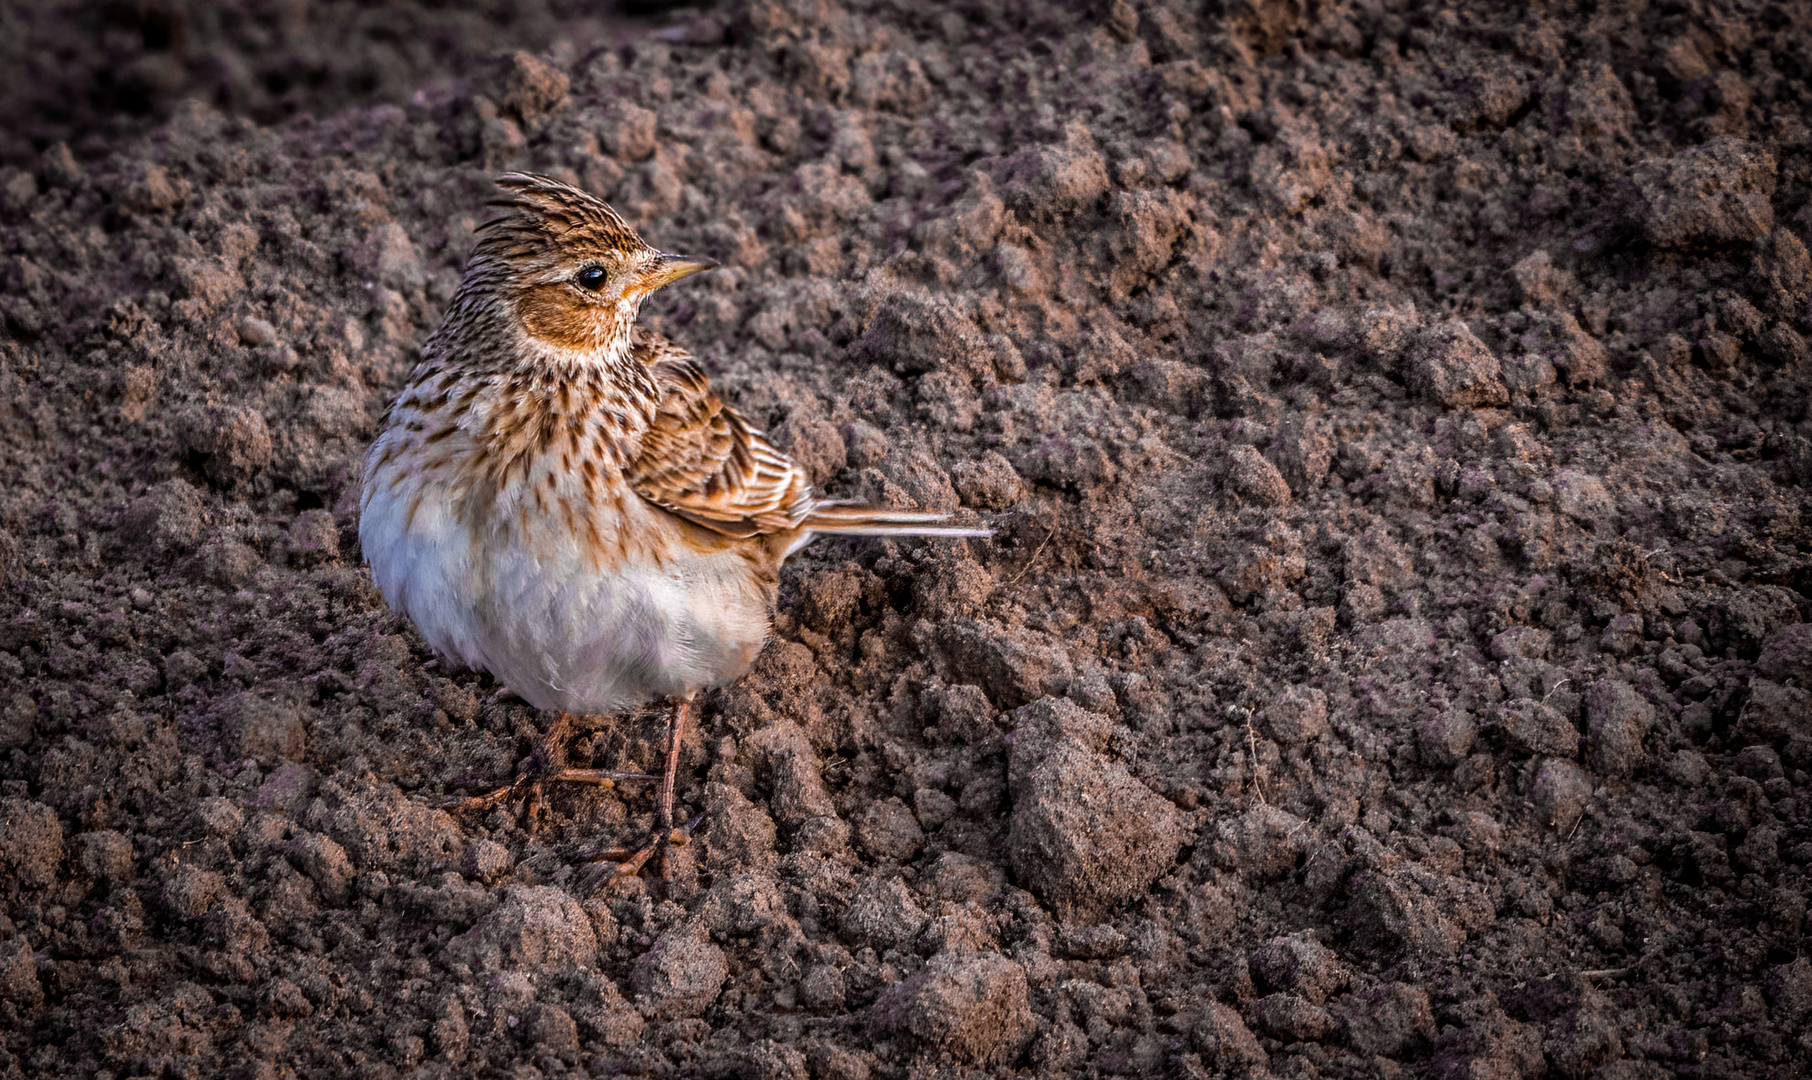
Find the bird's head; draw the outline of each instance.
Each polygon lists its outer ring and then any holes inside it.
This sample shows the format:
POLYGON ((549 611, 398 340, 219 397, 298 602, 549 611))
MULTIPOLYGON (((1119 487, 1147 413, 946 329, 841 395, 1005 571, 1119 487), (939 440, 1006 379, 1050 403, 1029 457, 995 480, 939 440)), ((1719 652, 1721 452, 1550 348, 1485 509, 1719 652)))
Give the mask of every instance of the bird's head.
POLYGON ((585 192, 545 176, 511 172, 496 179, 504 193, 490 202, 508 213, 482 226, 467 278, 482 277, 505 312, 529 338, 555 351, 614 354, 625 348, 642 300, 655 289, 718 265, 715 260, 662 253, 648 244, 609 205, 585 192))

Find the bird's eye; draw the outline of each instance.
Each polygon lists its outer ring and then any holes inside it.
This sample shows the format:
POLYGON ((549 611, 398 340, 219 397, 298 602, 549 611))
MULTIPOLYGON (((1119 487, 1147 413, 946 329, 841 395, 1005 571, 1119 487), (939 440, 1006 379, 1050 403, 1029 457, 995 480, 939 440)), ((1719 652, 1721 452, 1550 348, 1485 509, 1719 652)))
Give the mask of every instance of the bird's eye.
POLYGON ((601 266, 589 265, 579 271, 575 279, 580 286, 590 291, 596 291, 602 288, 608 275, 601 266))

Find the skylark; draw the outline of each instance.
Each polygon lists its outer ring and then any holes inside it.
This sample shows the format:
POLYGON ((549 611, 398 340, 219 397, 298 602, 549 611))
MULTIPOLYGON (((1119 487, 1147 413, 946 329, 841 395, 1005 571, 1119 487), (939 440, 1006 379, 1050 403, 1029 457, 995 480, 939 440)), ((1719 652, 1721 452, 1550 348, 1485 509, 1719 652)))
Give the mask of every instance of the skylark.
POLYGON ((363 554, 389 606, 411 619, 435 652, 458 664, 487 671, 530 704, 558 715, 516 782, 462 803, 477 808, 524 796, 532 829, 544 780, 604 780, 596 770, 564 769, 561 745, 572 714, 609 714, 665 698, 671 707, 652 839, 618 868, 632 874, 672 841, 676 770, 690 702, 699 690, 729 683, 747 671, 770 634, 781 563, 819 534, 981 537, 989 530, 938 525, 948 514, 900 512, 820 498, 801 468, 713 393, 704 372, 684 348, 634 325, 642 302, 653 290, 718 265, 710 259, 663 254, 650 246, 602 200, 545 176, 509 172, 498 179, 502 216, 483 226, 460 287, 364 459, 360 530, 363 554))

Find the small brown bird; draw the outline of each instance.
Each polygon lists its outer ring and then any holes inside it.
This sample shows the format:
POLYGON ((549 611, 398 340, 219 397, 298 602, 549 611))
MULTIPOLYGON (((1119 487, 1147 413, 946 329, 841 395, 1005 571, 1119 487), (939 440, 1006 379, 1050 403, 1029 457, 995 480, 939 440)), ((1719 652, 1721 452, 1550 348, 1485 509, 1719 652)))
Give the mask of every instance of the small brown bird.
POLYGON ((606 773, 557 767, 570 714, 609 714, 665 697, 671 704, 653 838, 619 868, 631 874, 674 837, 672 796, 689 703, 696 691, 734 681, 749 668, 770 634, 781 563, 819 534, 984 537, 990 530, 937 525, 948 516, 843 504, 816 496, 802 469, 714 394, 703 371, 684 349, 634 325, 642 300, 655 289, 716 266, 712 260, 659 253, 601 200, 547 177, 511 172, 498 179, 503 216, 483 226, 460 287, 364 460, 360 531, 363 554, 388 604, 411 619, 437 653, 469 668, 485 669, 535 707, 559 714, 521 777, 463 805, 477 809, 525 796, 532 828, 545 779, 602 780, 606 773))

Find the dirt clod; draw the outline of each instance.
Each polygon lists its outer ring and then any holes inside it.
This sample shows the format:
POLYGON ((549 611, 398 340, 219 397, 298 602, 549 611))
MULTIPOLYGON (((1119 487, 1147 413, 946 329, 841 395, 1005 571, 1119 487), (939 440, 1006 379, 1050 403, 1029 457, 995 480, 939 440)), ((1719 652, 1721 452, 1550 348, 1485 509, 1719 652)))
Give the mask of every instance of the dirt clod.
POLYGON ((1029 1041, 1037 1026, 1028 1002, 1026 977, 1019 964, 996 953, 944 953, 937 956, 918 974, 887 991, 872 1007, 870 1024, 883 1034, 903 1033, 941 1058, 994 1068, 1014 1059, 1029 1041))
MULTIPOLYGON (((1799 958, 1812 853, 1812 503, 1812 168, 1804 6, 1233 3, 781 4, 256 4, 32 4, 0 22, 0 857, 0 1074, 145 1076, 695 1075, 884 1080, 965 1069, 1003 1075, 1799 1076, 1807 1071, 1808 968, 1799 958), (487 674, 456 669, 389 611, 359 563, 359 458, 451 297, 503 169, 546 172, 604 196, 656 246, 724 264, 650 298, 641 319, 693 351, 723 397, 800 460, 821 492, 988 524, 989 541, 817 541, 784 569, 772 640, 745 680, 698 696, 681 761, 670 877, 613 875, 609 851, 643 844, 655 816, 648 780, 544 784, 538 806, 459 807, 521 771, 548 723, 487 674)), ((602 774, 658 771, 661 727, 654 710, 573 720, 563 765, 602 774)))

